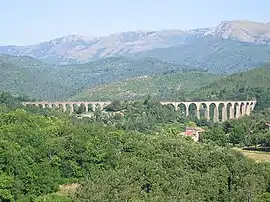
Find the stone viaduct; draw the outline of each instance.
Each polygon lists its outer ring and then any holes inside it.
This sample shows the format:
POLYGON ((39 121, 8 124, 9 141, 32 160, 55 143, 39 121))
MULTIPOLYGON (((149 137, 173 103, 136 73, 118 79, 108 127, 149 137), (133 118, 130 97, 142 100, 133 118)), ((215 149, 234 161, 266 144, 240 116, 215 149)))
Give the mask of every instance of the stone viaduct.
MULTIPOLYGON (((187 117, 191 115, 191 111, 198 119, 204 118, 208 120, 211 120, 215 122, 221 122, 225 121, 229 119, 236 119, 246 115, 248 116, 254 108, 256 104, 256 100, 249 101, 192 101, 188 102, 176 101, 167 101, 159 102, 163 105, 173 106, 175 110, 180 112, 183 116, 187 117)), ((110 101, 106 102, 101 102, 97 101, 93 102, 51 102, 41 101, 39 102, 23 102, 22 104, 25 106, 34 106, 42 108, 61 108, 63 112, 70 111, 68 112, 73 113, 77 107, 82 106, 84 107, 84 113, 88 113, 90 111, 94 111, 98 108, 102 110, 111 103, 110 101)))

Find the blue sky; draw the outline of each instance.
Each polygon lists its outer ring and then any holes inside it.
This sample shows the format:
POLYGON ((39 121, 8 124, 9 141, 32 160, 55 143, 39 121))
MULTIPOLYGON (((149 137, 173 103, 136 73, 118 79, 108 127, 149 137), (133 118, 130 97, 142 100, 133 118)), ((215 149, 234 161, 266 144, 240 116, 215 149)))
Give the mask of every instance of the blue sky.
POLYGON ((135 30, 180 29, 185 29, 209 27, 217 25, 220 21, 227 20, 247 20, 265 22, 270 20, 270 1, 266 0, 168 0, 73 0, 1 0, 0 25, 1 25, 0 36, 0 45, 24 45, 33 44, 59 37, 71 34, 76 34, 92 36, 104 36, 112 33, 130 30, 135 30))

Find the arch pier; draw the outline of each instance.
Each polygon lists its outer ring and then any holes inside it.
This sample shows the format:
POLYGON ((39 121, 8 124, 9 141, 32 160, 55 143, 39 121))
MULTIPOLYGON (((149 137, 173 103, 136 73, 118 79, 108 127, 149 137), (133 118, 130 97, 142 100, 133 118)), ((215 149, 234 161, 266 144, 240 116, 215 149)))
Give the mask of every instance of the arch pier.
POLYGON ((214 122, 223 122, 229 119, 236 119, 246 115, 248 116, 254 108, 256 103, 256 99, 251 101, 207 101, 185 102, 177 102, 171 101, 161 102, 162 105, 173 105, 175 109, 175 110, 180 111, 180 106, 182 106, 181 108, 185 107, 185 113, 181 113, 181 114, 185 114, 185 117, 188 117, 194 114, 197 119, 205 118, 207 120, 211 120, 214 122), (193 109, 196 113, 191 113, 193 109))
POLYGON ((71 114, 77 110, 79 108, 83 109, 81 113, 87 113, 90 111, 88 110, 95 111, 99 108, 101 110, 102 110, 112 102, 47 102, 43 101, 41 102, 22 102, 23 106, 35 106, 41 108, 51 108, 60 109, 64 112, 69 111, 70 115, 71 114))
MULTIPOLYGON (((180 112, 184 117, 194 116, 198 119, 204 118, 207 120, 211 120, 214 122, 221 122, 225 121, 229 119, 236 119, 246 115, 248 116, 254 108, 256 104, 256 100, 249 101, 197 101, 191 102, 171 101, 159 102, 163 105, 169 105, 173 106, 175 110, 180 112)), ((71 114, 79 108, 83 110, 79 113, 87 113, 90 111, 96 111, 96 109, 102 110, 111 103, 110 101, 104 102, 97 102, 99 101, 93 102, 50 102, 42 101, 40 102, 23 102, 22 104, 25 106, 35 106, 41 108, 59 108, 64 112, 69 111, 71 114)))

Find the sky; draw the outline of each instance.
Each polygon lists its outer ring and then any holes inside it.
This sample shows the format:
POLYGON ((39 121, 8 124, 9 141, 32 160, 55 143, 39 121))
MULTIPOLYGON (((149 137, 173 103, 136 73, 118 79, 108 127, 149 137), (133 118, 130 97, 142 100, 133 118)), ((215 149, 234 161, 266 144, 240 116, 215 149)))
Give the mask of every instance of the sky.
POLYGON ((270 0, 169 0, 70 0, 1 0, 0 9, 0 45, 27 45, 34 44, 64 36, 74 34, 89 36, 104 36, 119 32, 135 30, 185 29, 212 27, 225 20, 247 20, 259 22, 265 22, 270 21, 270 0))

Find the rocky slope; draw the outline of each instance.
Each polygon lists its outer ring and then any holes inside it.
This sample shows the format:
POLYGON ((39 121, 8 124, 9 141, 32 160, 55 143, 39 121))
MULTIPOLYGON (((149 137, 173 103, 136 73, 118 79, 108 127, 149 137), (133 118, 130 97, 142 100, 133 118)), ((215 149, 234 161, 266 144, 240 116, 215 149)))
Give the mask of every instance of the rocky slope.
MULTIPOLYGON (((140 31, 133 31, 113 34, 106 37, 86 37, 75 35, 68 36, 60 38, 34 45, 26 46, 0 46, 0 53, 15 55, 25 55, 33 57, 37 59, 52 63, 58 63, 62 64, 73 63, 82 63, 106 57, 119 56, 123 56, 144 51, 153 50, 157 48, 165 48, 177 46, 192 42, 193 40, 202 39, 210 35, 220 37, 227 39, 232 39, 257 44, 270 44, 270 23, 261 23, 246 21, 226 21, 213 28, 197 29, 189 30, 185 31, 181 30, 140 31)), ((196 49, 196 42, 191 45, 196 49)), ((191 53, 189 56, 194 57, 191 53)))
POLYGON ((184 64, 190 66, 204 69, 208 69, 209 72, 221 74, 219 73, 233 73, 241 71, 260 66, 266 63, 270 62, 270 45, 264 44, 254 44, 231 39, 225 39, 221 37, 210 36, 206 36, 203 38, 193 40, 181 45, 165 48, 161 48, 140 52, 133 55, 135 58, 142 57, 151 57, 158 58, 165 61, 172 62, 178 64, 184 64))
POLYGON ((270 44, 270 23, 262 23, 247 21, 224 21, 217 26, 204 33, 204 35, 209 35, 218 36, 222 37, 226 39, 230 38, 245 42, 260 44, 270 44))

